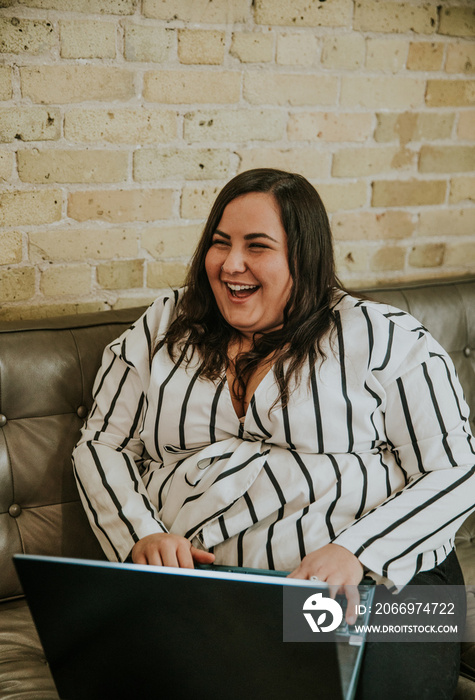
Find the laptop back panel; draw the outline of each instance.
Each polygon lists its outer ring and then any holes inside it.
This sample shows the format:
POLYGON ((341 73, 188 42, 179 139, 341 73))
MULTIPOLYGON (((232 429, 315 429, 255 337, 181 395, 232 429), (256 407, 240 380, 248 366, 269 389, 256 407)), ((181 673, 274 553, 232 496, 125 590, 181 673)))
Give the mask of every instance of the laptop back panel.
POLYGON ((273 583, 255 581, 253 576, 237 576, 201 571, 164 569, 21 555, 15 558, 15 563, 60 696, 63 700, 102 700, 106 697, 123 698, 172 698, 188 697, 198 700, 240 700, 244 698, 278 700, 307 696, 324 700, 337 700, 342 697, 336 643, 283 642, 283 579, 274 576, 273 583))

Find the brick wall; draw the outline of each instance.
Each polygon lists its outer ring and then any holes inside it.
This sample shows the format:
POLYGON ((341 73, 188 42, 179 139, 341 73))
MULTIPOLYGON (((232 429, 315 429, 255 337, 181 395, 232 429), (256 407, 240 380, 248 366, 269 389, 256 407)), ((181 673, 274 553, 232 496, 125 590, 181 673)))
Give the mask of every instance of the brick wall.
POLYGON ((77 0, 0 0, 0 319, 31 317, 134 305, 150 301, 163 289, 180 283, 209 207, 220 187, 237 172, 257 166, 272 166, 301 172, 317 186, 331 216, 340 275, 346 284, 356 286, 439 277, 456 277, 475 273, 475 7, 473 0, 77 0))

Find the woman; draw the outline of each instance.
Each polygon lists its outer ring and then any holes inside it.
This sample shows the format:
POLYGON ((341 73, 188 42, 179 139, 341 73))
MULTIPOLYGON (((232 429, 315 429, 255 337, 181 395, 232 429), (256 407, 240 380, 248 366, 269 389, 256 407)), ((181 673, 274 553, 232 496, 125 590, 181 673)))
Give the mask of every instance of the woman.
POLYGON ((106 349, 95 387, 95 402, 74 455, 79 490, 92 525, 109 559, 188 567, 198 562, 288 570, 294 578, 316 578, 339 587, 359 584, 365 570, 378 580, 403 587, 420 572, 439 571, 445 560, 444 581, 460 584, 460 571, 452 551, 454 533, 473 507, 474 455, 468 424, 468 411, 450 359, 425 329, 409 315, 391 307, 354 298, 344 291, 335 276, 331 235, 326 212, 316 191, 302 176, 260 168, 237 175, 218 195, 195 253, 184 290, 156 300, 140 320, 106 349))

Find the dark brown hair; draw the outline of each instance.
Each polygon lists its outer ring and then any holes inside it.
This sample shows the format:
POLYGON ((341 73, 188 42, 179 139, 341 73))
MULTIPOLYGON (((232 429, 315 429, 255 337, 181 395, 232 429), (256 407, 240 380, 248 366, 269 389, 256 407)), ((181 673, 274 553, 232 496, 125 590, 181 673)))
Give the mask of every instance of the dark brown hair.
POLYGON ((315 188, 301 175, 272 169, 263 168, 246 171, 233 178, 220 192, 212 208, 192 260, 185 284, 185 290, 179 305, 178 316, 156 348, 166 345, 172 360, 179 355, 190 359, 196 351, 201 361, 200 373, 210 379, 217 379, 228 365, 228 344, 238 333, 224 319, 218 309, 205 269, 205 258, 226 206, 236 198, 249 193, 260 192, 272 194, 278 205, 283 227, 287 235, 288 261, 293 284, 289 299, 284 311, 284 323, 280 329, 255 336, 252 351, 239 355, 236 361, 237 393, 243 397, 247 380, 262 360, 274 352, 274 370, 280 389, 280 398, 285 406, 288 399, 287 387, 292 374, 298 378, 305 360, 310 356, 314 363, 318 354, 322 357, 321 340, 332 327, 333 315, 331 309, 333 290, 341 287, 335 273, 332 239, 328 218, 323 204, 315 188))

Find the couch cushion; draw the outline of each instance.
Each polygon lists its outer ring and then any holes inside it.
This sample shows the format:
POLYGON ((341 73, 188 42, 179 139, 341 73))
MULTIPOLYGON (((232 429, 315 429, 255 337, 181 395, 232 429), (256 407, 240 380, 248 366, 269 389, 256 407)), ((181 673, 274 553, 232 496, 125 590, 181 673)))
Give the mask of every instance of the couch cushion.
POLYGON ((58 695, 27 605, 25 600, 5 602, 0 605, 0 697, 9 700, 58 700, 58 695))
POLYGON ((140 315, 143 309, 130 309, 119 312, 107 312, 54 319, 0 324, 0 572, 0 599, 21 595, 21 589, 12 564, 12 555, 19 552, 102 559, 102 552, 89 526, 78 495, 71 465, 71 454, 84 418, 91 405, 91 389, 105 345, 116 337, 140 315))

